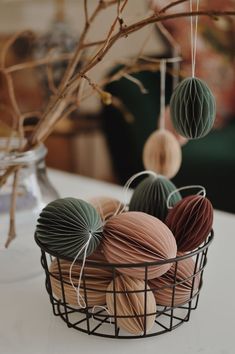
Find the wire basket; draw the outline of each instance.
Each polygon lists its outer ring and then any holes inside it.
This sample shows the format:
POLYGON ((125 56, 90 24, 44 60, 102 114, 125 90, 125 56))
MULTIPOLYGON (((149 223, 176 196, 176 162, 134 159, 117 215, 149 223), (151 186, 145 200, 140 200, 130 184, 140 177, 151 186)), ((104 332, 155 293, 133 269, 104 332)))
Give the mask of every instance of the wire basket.
MULTIPOLYGON (((200 294, 203 284, 203 275, 207 262, 207 253, 214 236, 212 230, 205 243, 200 247, 192 252, 175 257, 177 258, 156 262, 132 264, 113 264, 86 260, 86 264, 84 269, 80 288, 83 293, 84 301, 88 305, 84 308, 79 307, 72 292, 67 290, 72 286, 69 280, 65 275, 63 269, 65 262, 73 263, 73 259, 59 257, 57 254, 52 254, 36 240, 41 249, 41 264, 44 269, 46 277, 45 285, 48 292, 54 315, 61 317, 68 326, 90 335, 113 338, 139 338, 155 336, 171 331, 190 319, 191 312, 197 308, 200 294), (143 282, 143 288, 138 290, 126 289, 123 290, 117 289, 117 278, 122 272, 122 268, 133 268, 143 268, 145 276, 143 282), (119 297, 125 296, 130 296, 130 294, 142 294, 143 305, 142 312, 122 315, 118 309, 119 297), (153 266, 159 266, 167 263, 172 263, 171 270, 171 281, 155 283, 148 278, 148 270, 153 266), (91 287, 90 280, 90 275, 86 273, 88 269, 108 273, 113 286, 111 290, 107 290, 107 287, 101 288, 99 279, 91 287), (128 321, 140 322, 142 326, 141 333, 130 333, 122 328, 124 327, 119 324, 128 321), (193 260, 194 268, 190 275, 184 275, 180 274, 181 264, 189 259, 193 260), (148 307, 148 292, 153 292, 156 299, 157 306, 155 311, 151 313, 147 311, 148 307), (106 310, 106 297, 108 293, 112 296, 113 304, 113 309, 112 313, 106 310), (100 304, 96 306, 89 304, 90 296, 93 293, 99 297, 100 304), (147 326, 149 318, 154 316, 154 324, 150 331, 147 326), (57 273, 52 271, 52 264, 56 265, 57 273), (167 293, 167 302, 166 304, 163 295, 167 293), (184 297, 180 291, 180 289, 185 291, 184 297)), ((81 261, 77 261, 75 265, 80 266, 81 261)))

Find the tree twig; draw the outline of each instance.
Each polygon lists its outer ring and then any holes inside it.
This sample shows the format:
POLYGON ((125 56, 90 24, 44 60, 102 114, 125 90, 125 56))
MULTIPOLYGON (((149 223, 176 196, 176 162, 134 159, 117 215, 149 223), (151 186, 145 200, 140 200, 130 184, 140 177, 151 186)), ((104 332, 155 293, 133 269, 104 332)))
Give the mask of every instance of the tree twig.
POLYGON ((18 178, 19 180, 20 167, 18 166, 14 173, 11 198, 10 208, 10 212, 9 217, 10 215, 10 221, 9 228, 8 237, 5 244, 5 247, 8 248, 8 247, 13 240, 14 240, 16 236, 15 217, 16 204, 17 196, 18 178))

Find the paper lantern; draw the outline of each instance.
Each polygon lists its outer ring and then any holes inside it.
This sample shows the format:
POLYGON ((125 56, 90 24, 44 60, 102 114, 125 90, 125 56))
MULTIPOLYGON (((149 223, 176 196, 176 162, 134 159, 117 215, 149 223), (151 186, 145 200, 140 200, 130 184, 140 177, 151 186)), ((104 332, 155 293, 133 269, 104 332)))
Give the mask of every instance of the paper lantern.
POLYGON ((116 298, 116 316, 128 316, 124 318, 117 317, 117 325, 121 328, 131 333, 136 335, 140 335, 144 333, 145 321, 145 315, 146 317, 146 333, 150 331, 153 327, 156 315, 156 304, 155 299, 153 294, 150 290, 149 286, 147 286, 146 296, 146 314, 145 311, 145 282, 137 279, 126 276, 120 276, 115 279, 115 294, 113 293, 114 287, 113 281, 109 284, 107 291, 106 301, 109 312, 113 315, 115 314, 114 309, 114 295, 116 298))
POLYGON ((149 285, 151 289, 153 289, 154 294, 157 304, 164 306, 176 306, 181 305, 186 303, 190 300, 191 296, 195 294, 198 290, 199 285, 200 281, 200 274, 195 272, 195 263, 192 258, 186 258, 177 262, 176 278, 175 280, 175 275, 176 263, 173 264, 169 271, 160 277, 149 281, 149 285), (172 286, 176 283, 180 283, 177 286, 172 286), (173 292, 174 294, 174 302, 173 299, 173 292))
MULTIPOLYGON (((162 176, 149 176, 142 181, 136 188, 130 201, 129 208, 130 211, 141 211, 154 216, 164 221, 166 216, 168 212, 167 203, 167 199, 170 193, 176 189, 175 185, 171 181, 166 178, 162 176)), ((181 196, 179 192, 175 192, 172 196, 170 203, 172 205, 176 204, 180 199, 181 201, 181 196)))
MULTIPOLYGON (((102 236, 102 232, 103 228, 101 219, 95 208, 85 201, 73 198, 65 198, 56 200, 48 204, 42 211, 39 217, 35 236, 43 246, 45 246, 49 252, 55 253, 60 256, 75 258, 91 236, 87 250, 87 255, 92 254, 99 244, 102 236)), ((80 254, 78 258, 83 260, 84 253, 84 249, 80 254)))
POLYGON ((149 137, 145 144, 143 152, 143 161, 144 165, 147 170, 151 170, 168 178, 174 177, 177 173, 180 167, 182 159, 182 155, 180 145, 172 133, 166 130, 158 130, 153 133, 149 137))
MULTIPOLYGON (((111 263, 123 264, 124 263, 132 264, 146 262, 154 262, 175 257, 177 252, 175 239, 171 232, 166 225, 157 218, 141 212, 127 212, 113 217, 108 220, 104 227, 104 233, 102 245, 105 257, 111 263)), ((117 271, 140 279, 145 279, 145 267, 119 267, 117 271)), ((148 267, 147 279, 158 277, 170 269, 171 263, 148 267)))
POLYGON ((207 135, 212 128, 214 123, 216 112, 216 106, 214 97, 211 91, 205 82, 195 77, 190 77, 182 81, 176 88, 171 98, 170 104, 171 116, 173 124, 177 132, 178 132, 183 136, 190 139, 196 139, 207 135))
POLYGON ((108 197, 96 197, 89 200, 89 203, 92 204, 100 215, 102 220, 104 221, 108 219, 112 216, 113 216, 115 212, 122 210, 123 206, 117 199, 108 197))
POLYGON ((213 220, 213 209, 212 205, 208 199, 203 196, 199 195, 192 195, 184 198, 173 207, 169 212, 165 221, 168 227, 170 228, 176 239, 178 250, 184 252, 191 251, 198 247, 205 241, 209 234, 212 228, 213 220))
MULTIPOLYGON (((106 301, 106 290, 112 279, 113 274, 111 268, 98 266, 96 267, 86 264, 83 273, 85 280, 87 302, 86 306, 98 306, 105 305, 106 301)), ((60 266, 64 291, 66 303, 74 306, 78 306, 77 293, 70 283, 69 270, 70 272, 71 262, 64 260, 60 260, 60 266)), ((52 290, 53 294, 59 299, 63 301, 62 287, 57 259, 54 259, 51 264, 49 271, 51 274, 50 278, 51 282, 52 290)), ((72 280, 75 287, 79 286, 78 285, 79 277, 81 269, 81 265, 77 263, 72 267, 72 280)), ((87 260, 94 261, 98 263, 107 263, 107 262, 103 254, 100 252, 95 251, 87 260)), ((80 294, 83 298, 85 300, 84 284, 82 279, 80 290, 80 294)))

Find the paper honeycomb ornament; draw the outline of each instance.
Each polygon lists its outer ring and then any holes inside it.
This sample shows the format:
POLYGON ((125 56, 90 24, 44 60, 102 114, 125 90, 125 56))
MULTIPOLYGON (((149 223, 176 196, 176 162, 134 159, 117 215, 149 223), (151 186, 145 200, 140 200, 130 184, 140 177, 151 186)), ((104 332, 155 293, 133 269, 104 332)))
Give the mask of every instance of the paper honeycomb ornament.
POLYGON ((154 294, 157 304, 164 306, 177 306, 182 305, 188 302, 193 295, 198 291, 200 280, 200 274, 196 272, 195 265, 195 261, 191 258, 188 258, 177 261, 177 267, 175 261, 169 271, 158 278, 150 280, 149 283, 150 288, 153 289, 154 294))
POLYGON ((176 131, 186 138, 193 139, 201 138, 208 134, 212 128, 215 120, 216 110, 216 106, 215 99, 211 91, 205 82, 195 77, 191 77, 183 80, 176 88, 171 98, 170 105, 171 118, 176 131))
MULTIPOLYGON (((83 277, 85 278, 86 296, 87 301, 86 305, 90 307, 93 306, 98 306, 105 305, 106 301, 106 290, 112 279, 113 274, 111 268, 101 266, 100 263, 107 263, 104 255, 100 252, 95 251, 91 256, 87 258, 87 261, 93 261, 99 264, 96 266, 92 266, 87 262, 83 271, 83 277)), ((49 270, 52 289, 53 294, 63 302, 63 289, 66 303, 74 306, 78 306, 78 299, 76 290, 73 287, 70 281, 70 272, 71 262, 66 260, 60 259, 58 265, 57 259, 54 259, 51 264, 49 270), (61 280, 60 274, 63 278, 61 280)), ((77 263, 73 265, 71 275, 74 286, 77 287, 81 270, 81 264, 77 263)), ((80 295, 85 299, 84 283, 82 279, 80 290, 80 295)))
POLYGON ((109 312, 113 315, 115 314, 114 307, 114 295, 116 298, 116 309, 117 323, 119 327, 133 334, 138 335, 143 334, 145 327, 146 322, 146 333, 148 333, 153 327, 156 315, 156 304, 154 296, 150 290, 148 285, 147 287, 146 296, 146 314, 145 311, 145 282, 141 280, 122 275, 115 278, 115 295, 114 292, 114 285, 112 281, 108 287, 107 292, 106 299, 107 305, 109 312), (125 316, 123 318, 117 316, 125 316))
MULTIPOLYGON (((156 217, 163 221, 164 221, 166 216, 168 212, 167 204, 167 200, 170 193, 176 190, 175 185, 169 180, 163 176, 156 175, 156 177, 150 176, 146 178, 141 182, 139 184, 134 191, 134 192, 130 201, 129 208, 130 211, 141 211, 156 217)), ((181 196, 179 192, 175 192, 171 199, 172 206, 180 200, 181 200, 181 196)))
POLYGON ((181 148, 179 143, 173 134, 167 130, 161 129, 153 132, 147 140, 144 146, 143 155, 143 160, 144 166, 147 170, 151 170, 155 172, 168 178, 173 178, 177 173, 181 165, 182 157, 181 148))
POLYGON ((117 199, 103 196, 99 197, 95 197, 89 200, 89 203, 93 205, 101 217, 102 220, 104 221, 108 219, 116 213, 114 212, 119 212, 123 207, 123 206, 117 199))
MULTIPOLYGON (((75 258, 78 253, 90 239, 87 249, 87 254, 88 256, 93 253, 99 244, 102 237, 102 233, 103 227, 101 219, 98 213, 94 207, 88 203, 82 200, 73 198, 64 198, 62 199, 58 199, 48 204, 42 211, 39 216, 35 234, 35 238, 39 241, 41 245, 46 247, 48 251, 57 255, 75 258)), ((82 259, 84 255, 84 249, 77 258, 82 259)))
MULTIPOLYGON (((147 262, 154 262, 175 257, 177 252, 175 239, 171 232, 166 225, 157 218, 141 212, 127 212, 113 217, 108 220, 104 227, 104 234, 102 244, 105 257, 110 263, 123 264, 131 264, 147 262)), ((118 271, 124 274, 132 276, 141 279, 145 279, 145 266, 137 267, 133 265, 133 267, 118 267, 118 271)), ((166 264, 149 266, 147 277, 149 279, 157 277, 168 271, 171 266, 171 262, 166 264)))
POLYGON ((193 250, 202 244, 207 238, 212 228, 213 220, 213 208, 211 203, 206 197, 199 195, 192 195, 184 198, 180 201, 171 209, 170 209, 165 221, 167 226, 170 228, 176 240, 178 251, 183 252, 187 252, 193 250))

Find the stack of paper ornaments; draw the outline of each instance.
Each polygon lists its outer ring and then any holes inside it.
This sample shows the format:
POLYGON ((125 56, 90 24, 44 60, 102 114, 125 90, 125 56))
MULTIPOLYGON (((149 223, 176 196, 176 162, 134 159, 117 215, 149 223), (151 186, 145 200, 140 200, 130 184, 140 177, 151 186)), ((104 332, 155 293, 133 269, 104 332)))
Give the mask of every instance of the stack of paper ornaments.
POLYGON ((177 261, 177 273, 175 270, 176 264, 174 260, 176 256, 193 250, 206 240, 211 230, 213 218, 213 208, 206 197, 198 195, 194 195, 182 199, 180 193, 176 191, 175 186, 165 177, 156 175, 148 177, 140 183, 134 192, 130 204, 130 210, 123 209, 123 213, 117 213, 120 205, 117 201, 109 198, 97 198, 93 200, 95 207, 90 203, 74 198, 66 198, 57 200, 47 205, 40 214, 35 236, 40 245, 53 255, 59 256, 60 262, 55 257, 50 266, 50 276, 52 291, 55 297, 63 302, 63 295, 67 304, 76 308, 82 307, 79 297, 83 299, 84 307, 105 306, 107 310, 107 316, 113 319, 115 301, 117 321, 118 326, 124 330, 136 335, 143 334, 145 326, 148 333, 154 325, 157 312, 157 306, 177 306, 187 303, 190 299, 193 284, 194 293, 198 291, 200 279, 200 274, 195 271, 195 264, 193 258, 188 258, 177 261), (167 206, 168 195, 173 191, 177 192, 172 197, 174 207, 168 211, 167 206), (174 303, 172 303, 172 296, 174 287, 174 303), (114 273, 112 264, 117 265, 114 273), (175 286, 175 272, 178 278, 175 286), (82 270, 82 261, 86 262, 82 270), (83 281, 85 277, 85 288, 83 281))

